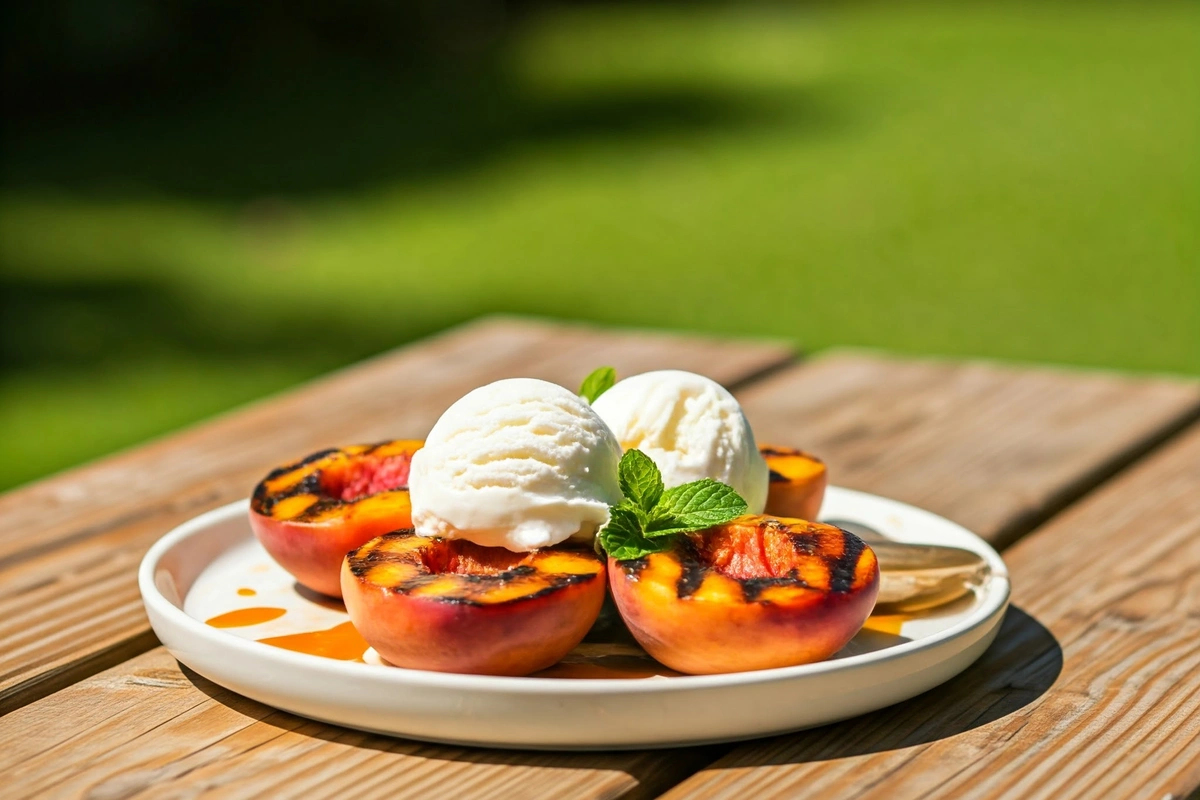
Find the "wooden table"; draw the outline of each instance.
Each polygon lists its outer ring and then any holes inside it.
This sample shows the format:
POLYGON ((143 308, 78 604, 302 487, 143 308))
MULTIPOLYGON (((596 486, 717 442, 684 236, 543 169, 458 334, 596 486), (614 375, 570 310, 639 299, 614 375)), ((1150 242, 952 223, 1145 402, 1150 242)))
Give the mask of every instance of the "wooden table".
POLYGON ((840 350, 804 361, 779 344, 597 329, 491 317, 185 431, 0 496, 0 796, 132 797, 136 796, 561 798, 924 797, 1183 797, 1200 785, 1200 387, 1192 381, 1081 371, 904 358, 840 350), (560 754, 488 751, 385 738, 308 721, 238 697, 179 667, 150 633, 136 588, 135 567, 148 546, 174 524, 243 495, 271 465, 329 444, 423 435, 447 404, 480 383, 508 376, 535 376, 574 386, 588 370, 609 363, 625 375, 665 366, 705 372, 737 392, 761 441, 800 445, 827 457, 834 482, 918 504, 966 525, 1002 549, 1012 572, 1014 605, 994 646, 959 678, 914 700, 838 725, 741 744, 631 753, 560 754))

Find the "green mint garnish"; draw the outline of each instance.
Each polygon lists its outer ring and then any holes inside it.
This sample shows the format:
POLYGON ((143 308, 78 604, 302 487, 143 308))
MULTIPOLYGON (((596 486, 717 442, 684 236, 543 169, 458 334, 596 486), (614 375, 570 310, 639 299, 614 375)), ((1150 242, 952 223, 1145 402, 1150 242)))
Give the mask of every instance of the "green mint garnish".
POLYGON ((663 551, 669 547, 669 539, 648 539, 642 534, 643 526, 638 514, 634 509, 622 503, 610 508, 610 521, 601 531, 598 538, 600 545, 607 554, 619 560, 629 560, 639 558, 650 553, 663 551))
POLYGON ((588 375, 582 383, 578 394, 592 403, 616 383, 616 370, 612 367, 600 367, 588 375))
POLYGON ((734 489, 723 483, 708 478, 675 487, 665 492, 651 513, 647 535, 653 537, 698 530, 720 525, 746 513, 748 509, 747 503, 734 489))
POLYGON ((628 502, 648 516, 658 504, 664 493, 664 485, 660 472, 654 462, 640 450, 632 449, 623 455, 619 463, 618 472, 620 489, 628 502))
POLYGON ((624 498, 617 504, 610 507, 610 521, 598 534, 597 542, 608 555, 618 560, 629 560, 669 549, 673 535, 705 529, 728 522, 746 513, 748 508, 744 499, 728 485, 709 479, 699 480, 664 491, 661 473, 652 460, 639 450, 631 449, 623 455, 618 468, 619 482, 624 498))

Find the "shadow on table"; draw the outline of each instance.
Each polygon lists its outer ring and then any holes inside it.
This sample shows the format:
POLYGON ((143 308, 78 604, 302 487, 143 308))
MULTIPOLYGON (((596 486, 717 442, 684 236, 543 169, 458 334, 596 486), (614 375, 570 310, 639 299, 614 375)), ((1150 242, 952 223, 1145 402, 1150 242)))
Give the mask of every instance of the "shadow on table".
POLYGON ((1063 651, 1051 632, 1023 609, 1010 606, 996 640, 979 660, 956 678, 911 700, 846 721, 798 733, 761 740, 756 746, 737 748, 712 766, 717 769, 822 761, 901 749, 945 739, 990 724, 1036 701, 1050 689, 1062 671, 1063 651))
POLYGON ((466 764, 523 766, 547 769, 586 769, 626 774, 633 785, 624 788, 623 800, 651 797, 710 765, 715 769, 819 761, 893 750, 936 741, 980 727, 1017 711, 1045 694, 1062 670, 1063 653, 1052 633, 1020 608, 1010 607, 997 639, 979 661, 955 679, 909 701, 843 722, 799 733, 760 740, 750 746, 722 745, 628 752, 566 752, 510 751, 428 744, 365 733, 316 722, 272 709, 224 689, 181 665, 184 674, 201 691, 226 706, 285 733, 353 748, 366 748, 385 753, 466 764))

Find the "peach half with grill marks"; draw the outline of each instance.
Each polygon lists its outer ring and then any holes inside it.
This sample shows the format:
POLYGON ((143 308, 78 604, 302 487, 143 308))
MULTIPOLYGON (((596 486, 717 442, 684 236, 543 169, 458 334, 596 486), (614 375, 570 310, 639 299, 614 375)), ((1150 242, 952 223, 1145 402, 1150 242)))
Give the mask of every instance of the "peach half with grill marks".
POLYGON ((373 445, 360 445, 322 450, 296 462, 275 469, 255 487, 250 506, 250 526, 267 552, 301 584, 321 594, 340 597, 340 567, 347 552, 386 532, 412 527, 411 506, 407 485, 412 455, 424 445, 422 440, 396 440, 373 445))
POLYGON ((828 481, 826 465, 818 458, 801 450, 764 445, 759 449, 769 469, 768 493, 765 510, 766 514, 782 518, 794 518, 806 520, 815 520, 821 507, 828 481))
POLYGON ((411 532, 394 532, 368 542, 347 555, 341 571, 341 590, 350 618, 365 640, 389 663, 401 667, 446 672, 514 676, 527 675, 555 664, 580 643, 599 615, 606 593, 605 562, 589 549, 547 548, 530 552, 515 552, 499 547, 483 547, 464 540, 423 537, 411 532))
POLYGON ((630 632, 650 655, 673 670, 694 674, 737 672, 798 665, 826 659, 845 646, 864 624, 874 605, 879 586, 879 569, 874 553, 861 539, 836 527, 802 520, 750 515, 704 531, 676 536, 668 550, 625 561, 608 560, 609 577, 615 603, 630 632))

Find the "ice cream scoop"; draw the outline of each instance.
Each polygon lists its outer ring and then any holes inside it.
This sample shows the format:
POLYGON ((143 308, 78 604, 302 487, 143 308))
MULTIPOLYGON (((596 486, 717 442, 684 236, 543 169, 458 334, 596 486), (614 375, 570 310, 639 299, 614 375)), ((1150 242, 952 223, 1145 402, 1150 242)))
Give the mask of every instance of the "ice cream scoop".
POLYGON ((499 546, 515 551, 527 551, 557 544, 574 537, 587 541, 609 520, 609 505, 622 499, 616 475, 621 449, 617 439, 587 402, 561 386, 535 379, 507 379, 475 389, 450 406, 433 427, 423 448, 413 455, 409 480, 414 528, 423 536, 466 539, 482 546, 499 546))
POLYGON ((723 387, 711 379, 689 372, 668 370, 645 373, 625 378, 595 400, 592 407, 613 432, 624 449, 640 449, 657 464, 668 488, 708 477, 730 485, 746 500, 750 513, 759 514, 764 510, 768 487, 768 468, 756 445, 752 431, 736 399, 723 387))

